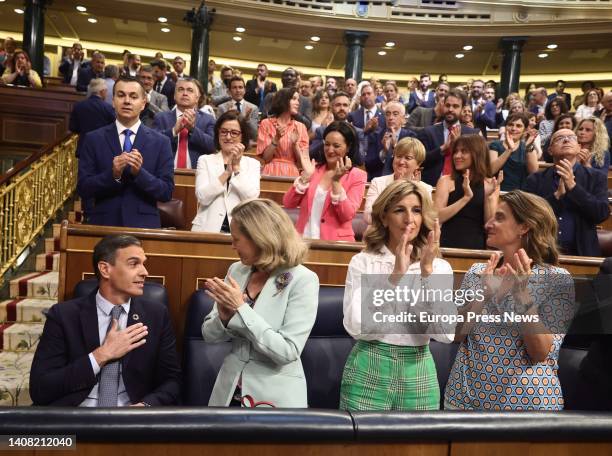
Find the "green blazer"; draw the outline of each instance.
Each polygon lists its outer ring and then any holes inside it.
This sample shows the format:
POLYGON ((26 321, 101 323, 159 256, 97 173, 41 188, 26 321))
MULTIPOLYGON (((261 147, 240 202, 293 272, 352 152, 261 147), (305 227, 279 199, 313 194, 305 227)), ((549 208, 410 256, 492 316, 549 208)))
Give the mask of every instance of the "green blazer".
MULTIPOLYGON (((206 342, 232 341, 232 352, 226 357, 217 377, 208 406, 228 406, 240 377, 243 395, 249 395, 256 401, 270 401, 277 407, 304 408, 308 407, 306 382, 300 356, 315 321, 318 304, 319 281, 315 273, 301 265, 296 267, 275 271, 266 282, 253 308, 246 304, 241 306, 225 327, 218 316, 216 302, 210 314, 205 317, 202 327, 202 334, 206 342), (292 280, 279 292, 276 282, 279 275, 289 272, 292 280)), ((238 262, 231 265, 228 272, 244 290, 251 274, 251 267, 238 262)))

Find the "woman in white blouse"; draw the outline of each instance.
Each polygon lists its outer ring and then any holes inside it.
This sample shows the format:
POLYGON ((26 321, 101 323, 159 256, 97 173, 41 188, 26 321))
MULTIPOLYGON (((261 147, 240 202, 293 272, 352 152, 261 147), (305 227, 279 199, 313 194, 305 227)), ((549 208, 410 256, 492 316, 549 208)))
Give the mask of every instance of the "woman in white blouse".
POLYGON ((427 299, 416 299, 414 308, 408 302, 392 297, 389 301, 376 302, 387 292, 406 287, 411 290, 453 291, 453 272, 449 263, 439 257, 440 228, 429 193, 420 184, 405 180, 397 180, 387 187, 373 204, 372 223, 364 235, 365 250, 352 258, 348 268, 343 305, 345 328, 357 341, 346 362, 341 385, 340 408, 346 410, 434 410, 440 407, 440 393, 435 366, 429 347, 430 337, 447 344, 453 341, 454 326, 430 322, 421 312, 433 317, 443 315, 452 318, 456 316, 456 307, 452 300, 443 302, 426 293, 427 299), (395 325, 381 324, 385 317, 402 315, 401 306, 416 318, 395 325), (362 299, 366 311, 362 314, 362 299))
POLYGON ((244 151, 249 141, 248 127, 243 117, 235 111, 228 111, 219 117, 214 128, 216 146, 219 151, 215 154, 200 156, 197 165, 195 191, 198 202, 198 212, 192 223, 192 231, 215 232, 229 233, 229 227, 232 209, 243 201, 258 197, 260 190, 260 163, 255 159, 243 156, 244 151))
POLYGON ((426 152, 423 144, 418 139, 410 137, 405 137, 398 142, 394 149, 393 174, 377 177, 372 179, 366 195, 364 210, 364 218, 367 224, 371 224, 371 213, 374 202, 385 188, 393 182, 399 179, 407 179, 418 183, 428 190, 429 195, 432 195, 433 187, 425 182, 421 182, 420 167, 426 156, 426 152))

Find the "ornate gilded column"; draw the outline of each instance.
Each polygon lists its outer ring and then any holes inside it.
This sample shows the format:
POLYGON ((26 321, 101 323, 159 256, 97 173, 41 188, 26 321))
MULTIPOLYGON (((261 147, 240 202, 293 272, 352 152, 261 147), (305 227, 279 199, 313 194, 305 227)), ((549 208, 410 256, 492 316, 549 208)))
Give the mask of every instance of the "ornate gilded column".
POLYGON ((194 8, 186 14, 184 20, 191 24, 192 30, 190 76, 197 79, 201 82, 205 92, 208 92, 208 71, 209 49, 209 34, 214 12, 209 10, 203 0, 198 8, 194 8))
POLYGON ((50 0, 25 0, 25 6, 23 36, 23 47, 29 55, 32 64, 32 68, 42 77, 44 73, 44 52, 45 12, 46 8, 53 2, 50 0))
POLYGON ((501 72, 501 79, 499 96, 505 99, 508 94, 512 92, 518 92, 520 79, 521 55, 522 48, 528 37, 503 37, 500 41, 500 46, 503 52, 503 58, 501 72))
POLYGON ((358 31, 353 31, 347 30, 344 34, 344 41, 347 48, 345 67, 345 79, 353 78, 358 82, 361 82, 363 67, 363 48, 369 36, 368 32, 358 31))

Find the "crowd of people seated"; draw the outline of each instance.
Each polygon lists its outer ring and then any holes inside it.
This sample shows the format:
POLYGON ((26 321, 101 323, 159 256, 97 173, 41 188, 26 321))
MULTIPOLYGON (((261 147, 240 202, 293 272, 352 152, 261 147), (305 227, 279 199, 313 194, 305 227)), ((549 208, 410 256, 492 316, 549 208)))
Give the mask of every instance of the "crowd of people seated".
MULTIPOLYGON (((87 99, 75 105, 70 128, 79 135, 78 192, 84 202, 86 224, 155 228, 161 227, 157 204, 172 198, 174 169, 195 169, 198 210, 191 230, 230 234, 240 260, 229 268, 226 278, 207 279, 207 291, 216 305, 202 324, 202 336, 209 342, 232 340, 232 348, 219 373, 209 405, 243 405, 246 396, 278 406, 307 407, 306 383, 299 355, 314 324, 319 283, 315 275, 302 266, 308 245, 302 240, 355 241, 352 223, 366 197, 364 249, 349 262, 344 298, 344 326, 357 341, 347 360, 342 380, 340 407, 349 410, 423 410, 439 408, 441 394, 447 409, 563 409, 563 398, 557 373, 559 350, 575 311, 572 277, 559 266, 559 254, 600 256, 596 227, 609 217, 607 178, 612 128, 612 94, 585 83, 575 115, 561 80, 550 97, 544 87, 529 87, 524 99, 516 92, 498 100, 493 81, 471 80, 454 88, 442 77, 434 88, 429 73, 412 82, 410 93, 403 95, 395 81, 307 78, 293 67, 282 71, 280 89, 268 79, 267 65, 260 64, 248 82, 239 72, 225 65, 217 78, 215 62, 210 62, 207 94, 199 81, 184 75, 184 59, 174 58, 171 70, 161 55, 149 64, 127 51, 123 68, 106 67, 103 55, 97 51, 87 63, 77 42, 61 66, 64 82, 88 93, 87 99), (446 277, 446 289, 453 289, 453 270, 440 254, 440 246, 495 250, 488 262, 472 265, 459 289, 485 298, 444 307, 446 316, 456 318, 456 325, 408 324, 407 334, 364 332, 363 277, 381 274, 386 284, 430 288, 435 277, 446 277), (430 339, 461 344, 444 393, 438 387, 435 367, 428 346, 430 339), (261 175, 293 178, 281 205, 259 198, 261 175), (508 311, 530 318, 518 323, 461 320, 460 316, 502 313, 508 311), (300 208, 295 226, 284 209, 300 208), (539 172, 540 160, 550 160, 551 166, 539 172), (492 130, 499 130, 498 139, 486 141, 492 130)), ((113 305, 122 307, 128 315, 142 293, 144 251, 136 239, 110 240, 107 251, 94 255, 94 266, 101 288, 87 303, 94 319, 97 306, 99 338, 77 353, 65 353, 70 342, 58 343, 73 318, 62 303, 51 312, 32 367, 32 396, 36 404, 107 405, 156 405, 177 403, 174 340, 166 339, 162 348, 166 361, 153 380, 137 388, 131 371, 105 372, 104 368, 144 344, 147 326, 132 327, 123 316, 109 317, 113 305), (131 284, 122 283, 121 268, 138 267, 131 284), (119 387, 108 393, 101 378, 112 375, 119 387), (71 373, 79 375, 68 385, 57 384, 71 373)), ((3 79, 36 86, 27 55, 14 50, 3 79)), ((438 299, 418 301, 427 316, 442 307, 438 299)), ((154 322, 166 328, 164 312, 154 322)))

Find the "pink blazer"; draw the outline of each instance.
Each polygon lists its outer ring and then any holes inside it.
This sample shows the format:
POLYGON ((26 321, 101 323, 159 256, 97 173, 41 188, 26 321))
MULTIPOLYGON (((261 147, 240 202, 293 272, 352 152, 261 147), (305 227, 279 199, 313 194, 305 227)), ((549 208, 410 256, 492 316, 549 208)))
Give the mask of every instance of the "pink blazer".
MULTIPOLYGON (((331 204, 331 189, 328 193, 325 201, 320 224, 320 239, 325 240, 331 240, 354 241, 355 239, 352 227, 352 221, 363 199, 367 177, 366 173, 361 169, 353 167, 350 172, 341 178, 340 182, 346 193, 347 198, 337 204, 331 204)), ((293 185, 283 196, 283 206, 289 208, 300 208, 299 216, 296 225, 297 231, 302 234, 310 217, 312 204, 318 185, 326 169, 326 165, 319 165, 312 177, 308 188, 305 194, 298 194, 293 185)))

